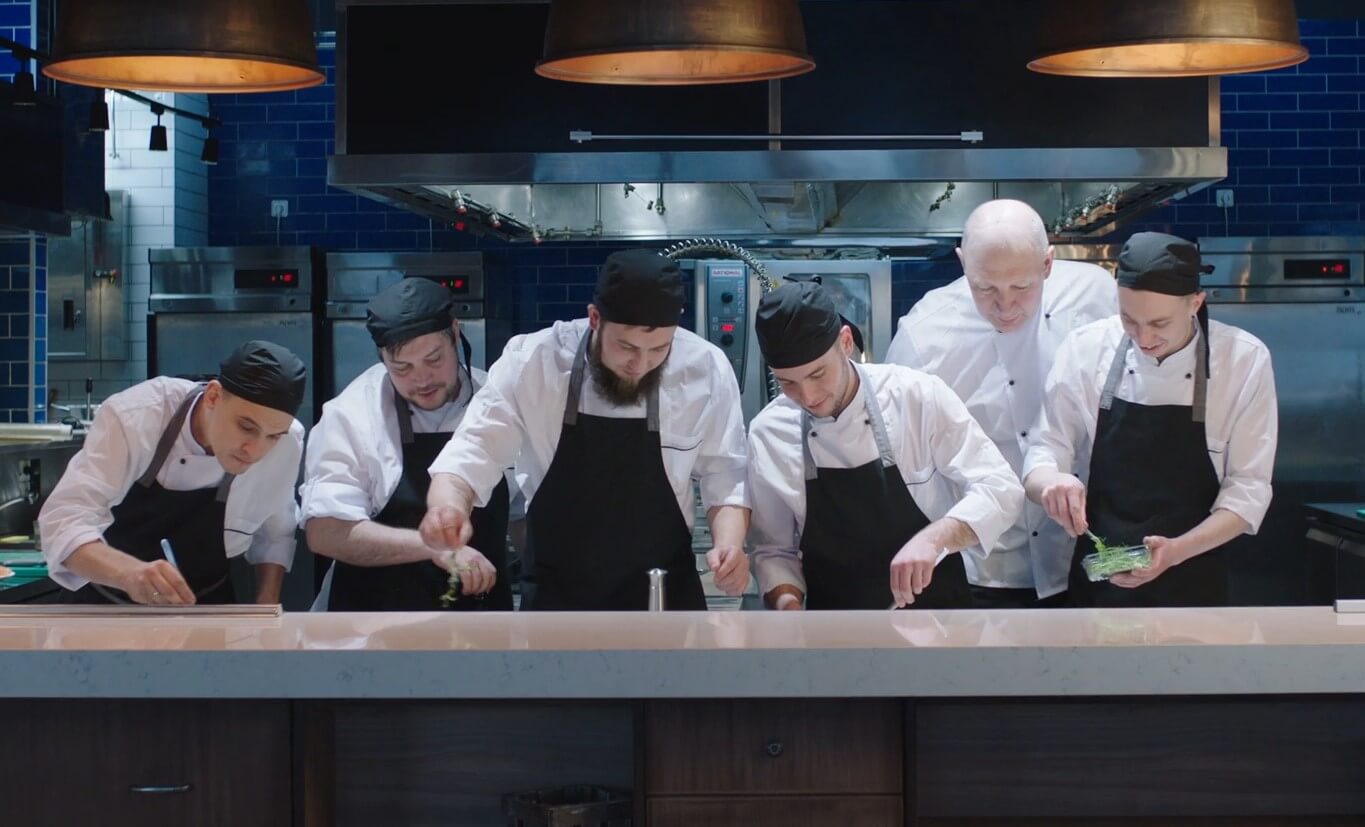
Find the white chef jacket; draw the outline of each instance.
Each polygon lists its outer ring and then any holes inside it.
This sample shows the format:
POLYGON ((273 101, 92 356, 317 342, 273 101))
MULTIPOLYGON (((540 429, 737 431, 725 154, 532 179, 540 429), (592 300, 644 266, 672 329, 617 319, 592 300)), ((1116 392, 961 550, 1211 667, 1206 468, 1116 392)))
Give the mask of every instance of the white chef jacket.
MULTIPOLYGON (((1043 386, 1057 346, 1073 329, 1118 313, 1116 282, 1106 270, 1093 264, 1058 260, 1044 282, 1039 310, 1028 324, 1017 330, 1000 333, 977 311, 965 276, 926 294, 900 321, 885 361, 905 365, 940 377, 954 390, 1021 479, 1028 434, 1039 415, 1043 386)), ((998 588, 1033 588, 1041 599, 1066 590, 1070 553, 1075 541, 1036 504, 1027 501, 1018 521, 1003 534, 988 556, 966 555, 968 578, 975 585, 998 588)))
MULTIPOLYGON (((852 402, 836 417, 814 418, 810 450, 818 468, 856 468, 879 457, 866 409, 865 397, 870 383, 884 418, 892 455, 914 501, 930 521, 952 516, 970 526, 985 548, 992 548, 1001 534, 1015 522, 1024 502, 1023 488, 1013 471, 952 390, 938 378, 899 365, 861 365, 868 382, 861 383, 852 402)), ((761 594, 785 583, 807 591, 798 552, 805 517, 806 497, 801 434, 802 409, 784 395, 769 403, 751 422, 749 441, 749 494, 753 505, 750 539, 761 594)))
MULTIPOLYGON (((376 363, 351 382, 338 396, 324 404, 321 417, 308 436, 304 480, 300 490, 302 524, 314 517, 325 517, 354 522, 372 519, 385 507, 400 483, 403 470, 402 448, 393 390, 383 363, 376 363)), ((475 390, 487 381, 484 371, 472 369, 473 388, 462 371, 458 396, 442 408, 428 412, 410 405, 413 433, 452 432, 463 418, 475 390)))
MULTIPOLYGON (((1205 426, 1208 452, 1221 487, 1211 510, 1226 509, 1245 519, 1254 535, 1269 506, 1278 423, 1277 400, 1269 351, 1259 339, 1242 329, 1210 320, 1210 357, 1205 426)), ((1057 469, 1087 481, 1102 392, 1115 353, 1124 333, 1118 316, 1081 327, 1060 345, 1046 384, 1042 414, 1026 453, 1024 477, 1040 468, 1057 469)), ((1142 405, 1192 405, 1196 351, 1204 346, 1197 326, 1194 338, 1182 349, 1159 362, 1132 346, 1115 397, 1142 405)))
MULTIPOLYGON (((39 523, 43 552, 52 579, 65 588, 75 591, 90 582, 64 567, 64 562, 80 545, 103 540, 103 531, 113 524, 112 512, 151 463, 161 435, 181 403, 195 387, 195 382, 171 377, 155 377, 109 397, 99 409, 81 450, 74 456, 40 512, 39 523)), ((297 509, 293 494, 303 445, 304 427, 296 420, 267 455, 233 480, 225 507, 224 545, 229 558, 244 554, 251 564, 271 563, 291 567, 294 552, 297 509)), ((192 410, 155 479, 164 488, 177 491, 196 490, 218 485, 225 473, 217 459, 207 453, 191 435, 192 410)))
MULTIPOLYGON (((587 319, 579 319, 513 338, 490 370, 487 383, 475 395, 461 424, 428 471, 459 475, 475 489, 477 507, 484 505, 499 479, 501 469, 515 460, 516 480, 529 506, 549 470, 559 440, 573 362, 589 325, 587 319)), ((695 522, 691 479, 698 478, 704 507, 749 506, 745 489, 746 447, 739 389, 733 369, 717 346, 680 327, 674 334, 671 352, 664 364, 659 393, 661 452, 665 470, 689 530, 695 522)), ((585 375, 580 408, 583 414, 603 417, 644 419, 646 412, 645 400, 631 406, 616 406, 602 397, 585 375)))

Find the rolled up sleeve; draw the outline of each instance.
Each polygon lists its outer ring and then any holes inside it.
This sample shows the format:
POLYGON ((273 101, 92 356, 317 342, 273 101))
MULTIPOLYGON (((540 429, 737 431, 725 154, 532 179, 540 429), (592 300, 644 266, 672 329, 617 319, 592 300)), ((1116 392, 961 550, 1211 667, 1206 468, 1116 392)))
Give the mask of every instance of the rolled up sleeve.
POLYGON ((749 537, 755 571, 762 595, 781 585, 791 585, 805 592, 806 587, 799 550, 800 519, 793 509, 792 502, 804 504, 804 478, 798 490, 793 484, 793 478, 800 475, 790 457, 785 456, 780 440, 760 427, 749 436, 748 493, 752 509, 749 537))
POLYGON ((446 473, 458 476, 471 486, 476 496, 475 506, 483 507, 504 475, 504 470, 513 465, 525 439, 526 427, 518 399, 519 385, 526 380, 527 359, 514 340, 490 369, 487 381, 474 395, 459 426, 428 470, 430 474, 446 473))
POLYGON ((733 370, 717 353, 703 438, 693 474, 699 481, 702 500, 706 508, 731 505, 746 507, 750 505, 746 489, 748 472, 747 447, 739 389, 733 370))
POLYGON ((287 569, 291 569, 295 550, 299 510, 293 494, 293 482, 297 477, 302 451, 302 426, 295 422, 295 429, 270 453, 271 474, 263 480, 265 484, 252 493, 253 508, 259 507, 266 510, 266 516, 254 534, 250 545, 244 554, 247 561, 254 565, 269 563, 280 565, 287 569))
POLYGON ((354 522, 370 519, 375 512, 372 494, 372 481, 364 460, 367 442, 357 431, 353 422, 338 409, 325 412, 308 436, 305 458, 305 479, 300 488, 301 505, 299 518, 304 523, 316 516, 354 522))
POLYGON ((1277 397, 1269 352, 1260 347, 1256 352, 1235 404, 1226 451, 1224 474, 1213 508, 1228 510, 1245 520, 1250 527, 1249 533, 1256 534, 1268 509, 1272 495, 1271 481, 1278 436, 1277 397))

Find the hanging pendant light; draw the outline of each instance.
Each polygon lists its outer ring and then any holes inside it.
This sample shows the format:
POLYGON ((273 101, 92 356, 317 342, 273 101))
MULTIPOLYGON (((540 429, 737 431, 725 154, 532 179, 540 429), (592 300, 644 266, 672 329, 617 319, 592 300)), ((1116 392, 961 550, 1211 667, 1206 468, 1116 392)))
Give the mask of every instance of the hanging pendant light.
POLYGON ((302 88, 322 84, 324 76, 318 65, 310 15, 304 0, 64 0, 60 3, 51 60, 43 66, 44 74, 60 81, 87 86, 179 92, 268 92, 302 88))
POLYGON ((804 26, 796 0, 552 0, 545 37, 543 59, 536 65, 536 73, 547 78, 586 83, 640 85, 689 85, 768 80, 803 74, 816 66, 807 53, 804 26))
POLYGON ((1291 0, 1129 0, 1107 3, 1052 3, 1055 13, 1044 20, 1040 33, 1045 42, 1027 68, 1045 74, 1105 77, 1168 77, 1216 75, 1266 71, 1291 66, 1306 60, 1309 52, 1300 44, 1294 4, 1291 0))

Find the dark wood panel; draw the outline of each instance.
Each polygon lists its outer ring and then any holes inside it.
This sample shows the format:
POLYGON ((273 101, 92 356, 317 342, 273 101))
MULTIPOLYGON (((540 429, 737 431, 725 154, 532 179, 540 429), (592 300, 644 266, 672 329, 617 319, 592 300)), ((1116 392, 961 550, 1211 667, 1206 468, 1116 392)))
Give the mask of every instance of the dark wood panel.
POLYGON ((664 701, 649 703, 646 714, 646 784, 650 795, 715 793, 816 793, 899 794, 902 788, 903 719, 901 702, 888 700, 717 700, 713 701, 664 701))
POLYGON ((340 827, 401 824, 407 827, 482 827, 505 827, 501 795, 569 784, 591 784, 632 788, 634 770, 632 710, 629 704, 396 702, 339 704, 335 707, 336 789, 336 824, 340 827))
POLYGON ((648 803, 649 827, 792 827, 830 827, 835 824, 851 827, 903 827, 902 803, 899 796, 800 796, 782 797, 755 797, 649 798, 648 803))
POLYGON ((1294 700, 1076 700, 1030 703, 925 703, 917 705, 916 810, 920 816, 1106 816, 1365 815, 1365 702, 1352 699, 1294 700))
POLYGON ((11 703, 13 711, 0 752, 0 772, 10 790, 22 790, 24 794, 7 796, 4 808, 6 824, 70 824, 88 820, 106 825, 192 824, 209 826, 247 824, 284 827, 290 823, 289 706, 286 701, 43 701, 11 703), (135 788, 164 788, 166 792, 139 791, 135 788))

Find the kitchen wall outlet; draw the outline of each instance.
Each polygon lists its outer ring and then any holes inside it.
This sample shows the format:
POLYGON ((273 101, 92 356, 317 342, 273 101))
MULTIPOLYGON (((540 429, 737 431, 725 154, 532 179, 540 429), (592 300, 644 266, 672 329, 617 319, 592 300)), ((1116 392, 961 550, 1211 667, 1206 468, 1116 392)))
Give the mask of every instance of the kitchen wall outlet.
POLYGON ((1230 208, 1234 206, 1234 195, 1232 189, 1215 189, 1215 201, 1217 207, 1224 208, 1230 208))
POLYGON ((270 210, 270 216, 276 218, 281 218, 288 217, 289 209, 288 200, 278 199, 271 201, 270 210))

